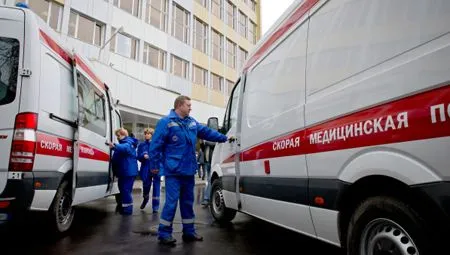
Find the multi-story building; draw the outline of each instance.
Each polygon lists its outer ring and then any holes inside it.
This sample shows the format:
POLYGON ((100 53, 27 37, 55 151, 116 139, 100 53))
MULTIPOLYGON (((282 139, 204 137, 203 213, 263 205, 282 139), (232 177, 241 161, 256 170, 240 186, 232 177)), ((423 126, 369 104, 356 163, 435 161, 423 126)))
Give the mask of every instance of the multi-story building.
MULTIPOLYGON (((103 80, 108 84, 119 104, 125 127, 134 132, 139 138, 143 128, 155 126, 157 120, 173 107, 174 98, 180 94, 187 95, 193 99, 193 110, 191 114, 199 121, 205 123, 209 116, 223 116, 226 102, 244 61, 261 34, 260 0, 19 0, 25 3, 61 35, 62 40, 92 61, 103 80)), ((0 0, 0 4, 14 5, 18 0, 0 0)))

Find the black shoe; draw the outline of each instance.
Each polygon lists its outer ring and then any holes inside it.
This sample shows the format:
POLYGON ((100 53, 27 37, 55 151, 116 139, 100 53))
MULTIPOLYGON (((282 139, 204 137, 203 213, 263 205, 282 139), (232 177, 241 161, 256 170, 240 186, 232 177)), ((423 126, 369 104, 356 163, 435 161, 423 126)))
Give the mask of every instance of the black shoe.
POLYGON ((141 203, 140 209, 144 209, 147 204, 149 200, 148 196, 147 198, 144 198, 142 204, 141 203))
POLYGON ((159 243, 163 245, 173 246, 175 245, 177 240, 172 237, 167 237, 169 238, 159 239, 159 243))
POLYGON ((203 237, 197 234, 189 235, 187 235, 183 234, 182 238, 184 242, 188 242, 203 241, 203 237))
POLYGON ((201 202, 201 205, 204 207, 208 207, 209 205, 209 201, 207 200, 205 200, 201 202))

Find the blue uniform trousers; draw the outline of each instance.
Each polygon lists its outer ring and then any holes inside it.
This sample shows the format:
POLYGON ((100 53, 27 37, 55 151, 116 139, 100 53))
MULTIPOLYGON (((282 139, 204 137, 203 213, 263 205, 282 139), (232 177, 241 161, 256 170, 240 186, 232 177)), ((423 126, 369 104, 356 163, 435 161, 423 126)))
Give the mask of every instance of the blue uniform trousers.
POLYGON ((160 218, 160 222, 158 232, 159 239, 164 239, 171 237, 173 230, 172 226, 177 207, 178 201, 180 201, 180 211, 182 219, 183 229, 183 234, 187 235, 191 235, 195 234, 194 221, 195 216, 193 211, 194 195, 195 178, 193 175, 189 176, 169 176, 165 176, 165 183, 166 197, 164 207, 160 218))
POLYGON ((143 182, 143 197, 148 201, 151 188, 153 182, 152 202, 152 208, 155 212, 159 210, 160 200, 160 185, 161 179, 159 175, 150 173, 142 180, 143 182))
POLYGON ((135 176, 124 176, 118 178, 118 187, 121 195, 122 209, 122 213, 124 214, 131 215, 133 212, 133 200, 132 195, 133 185, 135 178, 135 176))

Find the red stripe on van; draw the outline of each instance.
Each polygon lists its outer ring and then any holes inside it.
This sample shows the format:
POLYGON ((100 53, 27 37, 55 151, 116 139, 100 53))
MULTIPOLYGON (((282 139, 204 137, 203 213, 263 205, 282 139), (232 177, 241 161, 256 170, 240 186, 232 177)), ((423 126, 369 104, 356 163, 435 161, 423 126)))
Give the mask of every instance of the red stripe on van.
MULTIPOLYGON (((73 156, 73 141, 55 136, 47 134, 41 133, 37 133, 37 139, 36 154, 51 156, 70 158, 74 157, 73 156)), ((109 161, 110 159, 109 153, 107 153, 91 146, 86 144, 80 143, 80 149, 79 156, 80 158, 96 160, 103 161, 109 161)))
POLYGON ((79 65, 81 69, 87 73, 91 78, 92 79, 96 82, 98 86, 104 90, 105 90, 105 86, 104 84, 95 74, 87 65, 87 64, 83 62, 83 60, 76 55, 75 56, 76 65, 79 65))
POLYGON ((79 154, 80 158, 90 159, 94 160, 105 161, 109 161, 110 158, 108 153, 102 151, 89 145, 85 144, 80 144, 80 150, 79 154))
POLYGON ((45 43, 54 51, 66 61, 67 63, 72 64, 72 61, 69 53, 68 53, 60 46, 56 43, 56 41, 51 38, 51 37, 41 30, 40 31, 40 36, 45 43))
MULTIPOLYGON (((241 152, 240 156, 242 161, 249 161, 288 156, 310 154, 363 147, 404 142, 450 136, 450 84, 443 87, 390 102, 328 121, 324 123, 275 138, 241 152)), ((234 154, 226 159, 223 163, 231 163, 234 159, 234 154)))
POLYGON ((36 154, 68 158, 72 158, 73 152, 73 141, 50 135, 42 133, 37 133, 37 137, 36 154))
POLYGON ((282 24, 267 40, 251 57, 244 67, 244 73, 263 56, 273 44, 279 40, 285 33, 305 15, 319 0, 305 0, 291 15, 289 18, 285 20, 282 24))

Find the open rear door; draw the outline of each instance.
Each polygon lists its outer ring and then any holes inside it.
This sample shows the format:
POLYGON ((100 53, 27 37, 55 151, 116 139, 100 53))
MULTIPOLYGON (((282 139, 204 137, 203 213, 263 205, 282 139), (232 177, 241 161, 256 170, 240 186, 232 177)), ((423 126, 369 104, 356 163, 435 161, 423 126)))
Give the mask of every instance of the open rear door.
MULTIPOLYGON (((17 156, 10 159, 12 143, 14 135, 14 128, 16 116, 19 110, 20 96, 22 77, 19 73, 23 67, 24 39, 24 23, 25 15, 22 10, 4 7, 0 7, 0 117, 1 115, 0 124, 0 195, 2 195, 8 180, 8 167, 11 162, 17 166, 11 170, 19 169, 23 169, 25 165, 30 165, 29 162, 33 160, 28 158, 25 159, 20 156, 30 152, 22 151, 17 156)), ((9 179, 15 179, 22 176, 11 172, 9 173, 9 179)), ((5 217, 0 213, 0 221, 5 217)))
POLYGON ((77 129, 74 138, 74 175, 73 190, 74 194, 73 205, 91 201, 106 196, 110 180, 109 172, 110 150, 106 143, 111 135, 110 124, 110 114, 108 114, 109 104, 105 85, 92 71, 92 69, 88 66, 88 62, 78 55, 74 54, 74 66, 73 71, 75 86, 77 92, 78 102, 78 114, 77 129))

